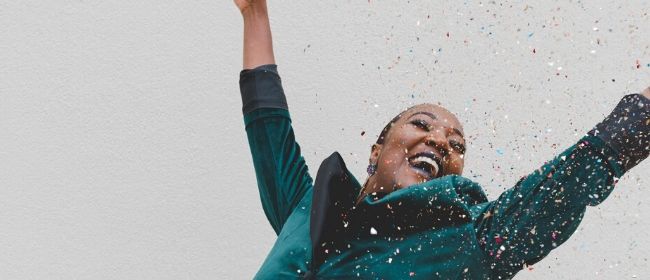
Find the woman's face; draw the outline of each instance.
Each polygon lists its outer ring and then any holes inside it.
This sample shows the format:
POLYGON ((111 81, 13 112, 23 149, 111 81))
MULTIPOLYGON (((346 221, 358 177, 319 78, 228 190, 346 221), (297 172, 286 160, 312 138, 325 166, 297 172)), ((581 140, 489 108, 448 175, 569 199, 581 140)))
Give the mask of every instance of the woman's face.
POLYGON ((369 163, 377 164, 377 170, 367 181, 365 193, 388 193, 398 189, 406 187, 450 174, 462 174, 464 163, 465 143, 463 130, 461 124, 453 114, 440 106, 429 104, 420 104, 402 113, 400 119, 394 123, 385 138, 383 144, 373 144, 369 163))

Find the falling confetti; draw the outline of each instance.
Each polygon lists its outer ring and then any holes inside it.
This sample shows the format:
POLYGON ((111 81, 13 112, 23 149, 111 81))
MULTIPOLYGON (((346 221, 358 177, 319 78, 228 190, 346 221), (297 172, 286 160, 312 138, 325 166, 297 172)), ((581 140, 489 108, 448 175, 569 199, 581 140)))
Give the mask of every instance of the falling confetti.
MULTIPOLYGON (((476 175, 470 170, 452 180, 426 181, 410 190, 407 186, 389 195, 380 196, 373 192, 373 199, 364 200, 349 213, 333 212, 336 223, 326 225, 327 232, 342 234, 321 243, 324 248, 313 252, 327 252, 325 265, 336 267, 339 256, 348 256, 350 276, 362 279, 376 277, 382 269, 398 277, 449 278, 442 270, 430 269, 436 264, 420 269, 415 264, 437 252, 448 251, 454 254, 445 259, 454 276, 468 272, 467 279, 484 279, 482 269, 490 271, 500 266, 515 270, 532 271, 531 258, 545 255, 568 239, 583 214, 574 210, 599 203, 608 196, 619 176, 607 167, 614 166, 599 141, 580 142, 579 146, 561 139, 577 138, 584 134, 581 114, 598 110, 604 114, 604 104, 587 98, 594 96, 591 89, 579 90, 577 82, 572 84, 555 76, 569 77, 564 73, 581 73, 580 69, 603 69, 618 50, 616 39, 640 40, 638 35, 617 37, 619 29, 605 25, 612 22, 586 22, 579 25, 562 15, 564 7, 553 8, 549 17, 533 17, 516 27, 516 43, 502 31, 513 31, 501 27, 507 18, 502 12, 506 6, 494 8, 500 3, 467 1, 465 5, 476 5, 490 16, 490 21, 466 9, 457 9, 457 25, 465 24, 469 28, 444 30, 449 25, 435 26, 426 19, 404 17, 407 25, 416 32, 400 39, 392 25, 383 26, 382 51, 387 49, 386 61, 371 62, 364 57, 362 66, 386 90, 392 99, 376 99, 365 103, 374 118, 404 103, 417 103, 419 99, 436 102, 452 96, 457 80, 469 77, 480 83, 476 88, 482 90, 494 85, 510 91, 507 102, 482 97, 470 98, 463 104, 451 104, 466 113, 473 126, 490 135, 466 135, 468 140, 487 139, 477 143, 474 155, 485 167, 486 175, 476 175), (507 190, 500 196, 496 195, 479 210, 471 214, 464 211, 477 203, 464 201, 473 199, 454 183, 468 178, 479 178, 487 183, 488 192, 507 190), (571 148, 553 160, 542 161, 543 152, 558 153, 571 148), (479 256, 481 265, 467 267, 467 256, 479 256), (472 228, 459 238, 457 225, 472 228), (513 127, 530 128, 530 132, 511 132, 513 127), (511 105, 520 101, 529 102, 524 109, 511 105), (530 173, 520 174, 520 167, 531 167, 530 173), (518 219, 523 219, 527 226, 519 226, 518 219), (542 216, 543 221, 525 220, 542 216), (450 32, 456 32, 454 41, 450 39, 450 32), (496 71, 481 71, 481 66, 496 71), (409 195, 407 200, 398 199, 405 194, 409 195), (433 277, 428 271, 441 272, 433 277), (501 76, 500 70, 513 76, 501 76), (355 210, 359 219, 351 219, 355 210), (445 230, 457 230, 450 236, 445 230), (511 183, 506 185, 500 182, 511 179, 511 183), (410 216, 418 218, 405 223, 410 216), (487 59, 484 54, 497 55, 487 59), (344 233, 352 233, 349 240, 344 233)), ((623 58, 606 71, 594 71, 593 82, 620 93, 636 80, 623 70, 634 72, 626 62, 633 62, 636 70, 650 64, 642 54, 635 54, 639 57, 623 58), (605 75, 618 74, 618 85, 610 84, 617 80, 605 75)), ((425 146, 400 147, 390 151, 407 154, 425 146)), ((532 16, 538 11, 548 12, 547 7, 535 8, 525 5, 524 11, 532 16)), ((334 211, 346 208, 331 196, 334 211)), ((305 252, 304 245, 295 245, 291 252, 305 252)), ((366 51, 365 44, 351 49, 366 51)), ((291 237, 287 237, 285 244, 293 245, 291 237)), ((337 191, 343 190, 337 185, 330 189, 337 191)), ((498 278, 512 279, 513 274, 498 278)), ((473 90, 465 85, 459 90, 473 90)), ((462 188, 474 183, 468 180, 462 188)), ((576 250, 590 251, 581 247, 576 250)), ((515 8, 521 12, 522 5, 515 8)))

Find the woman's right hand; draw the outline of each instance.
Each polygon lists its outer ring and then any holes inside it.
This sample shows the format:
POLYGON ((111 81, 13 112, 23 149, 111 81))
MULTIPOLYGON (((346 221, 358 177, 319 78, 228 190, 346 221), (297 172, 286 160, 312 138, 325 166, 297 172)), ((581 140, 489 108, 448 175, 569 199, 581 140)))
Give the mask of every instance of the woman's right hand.
POLYGON ((258 5, 266 5, 266 0, 234 0, 235 3, 239 9, 242 14, 247 10, 252 7, 258 5))
POLYGON ((650 99, 650 87, 646 88, 643 92, 640 93, 644 96, 649 99, 650 99))

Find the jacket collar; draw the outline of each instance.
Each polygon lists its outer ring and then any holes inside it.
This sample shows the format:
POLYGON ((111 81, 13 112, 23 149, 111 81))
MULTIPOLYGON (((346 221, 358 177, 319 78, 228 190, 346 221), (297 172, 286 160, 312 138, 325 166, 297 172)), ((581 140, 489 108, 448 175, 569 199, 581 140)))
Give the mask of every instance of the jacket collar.
POLYGON ((312 242, 312 265, 318 266, 323 262, 330 247, 322 244, 333 244, 334 241, 340 239, 343 234, 346 227, 345 225, 341 226, 344 221, 340 215, 348 212, 354 205, 355 199, 361 187, 355 177, 348 171, 342 158, 337 151, 324 160, 319 168, 314 185, 311 210, 310 225, 310 235, 312 242))
POLYGON ((381 236, 402 235, 410 232, 434 229, 462 224, 471 221, 469 206, 485 202, 487 198, 479 184, 458 175, 446 176, 398 190, 381 197, 369 195, 362 200, 358 206, 354 205, 361 186, 347 168, 339 152, 335 152, 322 162, 317 173, 313 191, 310 225, 310 236, 312 240, 312 265, 319 266, 331 252, 339 247, 338 241, 356 237, 361 238, 373 235, 381 236))

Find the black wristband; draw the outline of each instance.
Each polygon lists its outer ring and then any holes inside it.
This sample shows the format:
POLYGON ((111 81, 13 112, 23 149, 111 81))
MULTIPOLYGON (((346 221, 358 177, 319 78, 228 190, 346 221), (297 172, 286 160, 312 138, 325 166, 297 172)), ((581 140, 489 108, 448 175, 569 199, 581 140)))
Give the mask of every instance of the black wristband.
POLYGON ((611 113, 601 122, 594 127, 588 134, 596 136, 600 138, 619 154, 619 162, 626 172, 648 157, 650 153, 650 99, 638 94, 631 94, 623 97, 611 113))
POLYGON ((242 102, 243 103, 242 110, 245 115, 246 114, 256 109, 263 108, 279 108, 288 110, 288 106, 279 75, 277 69, 277 65, 273 64, 265 64, 252 69, 245 69, 240 72, 240 82, 239 80, 242 102))

